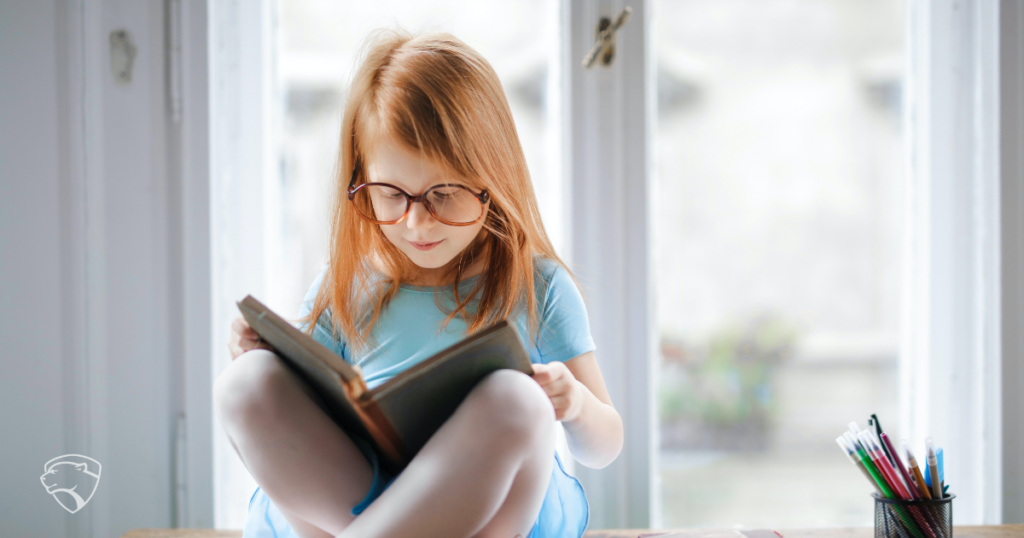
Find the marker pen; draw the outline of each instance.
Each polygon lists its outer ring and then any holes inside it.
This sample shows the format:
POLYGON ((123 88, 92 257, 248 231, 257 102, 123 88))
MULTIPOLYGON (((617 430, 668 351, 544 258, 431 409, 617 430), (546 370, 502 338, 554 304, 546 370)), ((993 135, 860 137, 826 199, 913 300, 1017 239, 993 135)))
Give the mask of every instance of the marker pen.
POLYGON ((916 500, 920 498, 918 491, 913 485, 911 477, 904 465, 887 434, 883 432, 880 436, 882 442, 886 447, 891 455, 891 460, 894 461, 906 485, 906 488, 909 493, 911 498, 916 500))
POLYGON ((891 487, 898 495, 897 499, 908 500, 912 498, 886 456, 882 452, 879 446, 867 431, 861 431, 861 441, 867 447, 872 460, 889 482, 891 487))
POLYGON ((846 453, 851 462, 855 464, 872 485, 881 497, 889 498, 882 489, 881 489, 877 480, 871 473, 861 460, 857 453, 856 449, 848 443, 842 435, 836 439, 837 443, 846 453))
POLYGON ((896 498, 896 494, 889 486, 888 482, 874 464, 870 456, 853 434, 849 432, 845 432, 843 436, 848 445, 852 447, 863 465, 866 468, 882 490, 883 494, 886 498, 896 498))
POLYGON ((926 455, 929 472, 932 491, 931 491, 933 499, 943 499, 942 489, 939 478, 937 458, 935 451, 933 439, 929 437, 925 439, 926 449, 926 455))
POLYGON ((944 466, 943 462, 944 460, 942 447, 936 447, 936 455, 938 467, 938 475, 941 488, 944 496, 946 491, 946 486, 944 478, 944 466))
POLYGON ((907 463, 921 496, 925 499, 930 500, 932 497, 929 489, 926 484, 917 462, 910 447, 909 443, 906 439, 902 439, 901 444, 904 450, 907 459, 907 463))
POLYGON ((843 434, 844 439, 855 448, 863 450, 863 447, 860 442, 858 438, 856 433, 852 433, 848 431, 843 434))

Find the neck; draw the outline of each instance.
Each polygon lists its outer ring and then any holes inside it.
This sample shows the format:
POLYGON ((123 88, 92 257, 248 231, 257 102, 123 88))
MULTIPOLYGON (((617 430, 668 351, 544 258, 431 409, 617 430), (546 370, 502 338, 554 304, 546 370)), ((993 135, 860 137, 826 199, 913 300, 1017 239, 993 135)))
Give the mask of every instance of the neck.
MULTIPOLYGON (((434 287, 441 286, 454 283, 452 277, 445 277, 449 270, 449 265, 431 269, 417 267, 409 276, 406 280, 409 284, 417 286, 434 287)), ((461 278, 466 279, 478 275, 483 272, 485 265, 484 259, 479 256, 476 260, 463 270, 461 278)))

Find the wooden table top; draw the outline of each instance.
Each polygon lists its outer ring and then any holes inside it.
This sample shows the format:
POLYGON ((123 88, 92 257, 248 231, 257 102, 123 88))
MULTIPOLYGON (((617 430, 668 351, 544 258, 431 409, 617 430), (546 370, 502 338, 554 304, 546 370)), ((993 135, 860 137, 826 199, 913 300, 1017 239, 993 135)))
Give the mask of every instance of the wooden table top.
MULTIPOLYGON (((683 538, 741 538, 740 534, 732 529, 689 529, 667 530, 648 530, 628 529, 626 530, 593 530, 586 533, 585 538, 636 538, 642 534, 669 533, 680 533, 683 538)), ((873 538, 874 534, 872 526, 852 528, 787 529, 776 529, 786 538, 873 538)), ((1024 523, 1013 525, 985 526, 954 526, 953 538, 1017 538, 1024 537, 1024 523)))
MULTIPOLYGON (((738 533, 731 529, 701 529, 655 530, 628 529, 624 530, 593 530, 586 533, 585 538, 636 538, 642 534, 669 533, 679 533, 686 538, 741 538, 738 533)), ((242 530, 185 529, 134 529, 125 534, 120 538, 241 538, 242 530)), ((870 526, 857 528, 785 529, 778 530, 786 538, 873 538, 873 530, 870 526)), ((991 526, 954 526, 954 538, 1013 538, 1024 537, 1024 524, 991 526)))

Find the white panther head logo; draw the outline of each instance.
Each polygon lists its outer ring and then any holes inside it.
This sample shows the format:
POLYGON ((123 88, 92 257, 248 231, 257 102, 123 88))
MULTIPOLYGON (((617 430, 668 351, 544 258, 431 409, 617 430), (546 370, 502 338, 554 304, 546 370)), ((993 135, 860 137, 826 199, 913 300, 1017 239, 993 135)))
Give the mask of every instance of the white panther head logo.
POLYGON ((94 494, 100 479, 101 464, 92 458, 76 454, 67 454, 48 461, 44 466, 44 473, 40 478, 47 492, 52 495, 59 504, 71 513, 75 513, 85 506, 94 494))

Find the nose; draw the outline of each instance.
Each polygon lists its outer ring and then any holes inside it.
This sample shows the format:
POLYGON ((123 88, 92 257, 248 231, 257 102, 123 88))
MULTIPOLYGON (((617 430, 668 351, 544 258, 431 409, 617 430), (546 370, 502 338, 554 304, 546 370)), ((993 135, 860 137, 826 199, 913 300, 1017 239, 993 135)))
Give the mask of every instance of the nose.
POLYGON ((429 212, 423 202, 417 202, 412 204, 406 221, 407 225, 410 229, 429 229, 437 222, 429 212))

